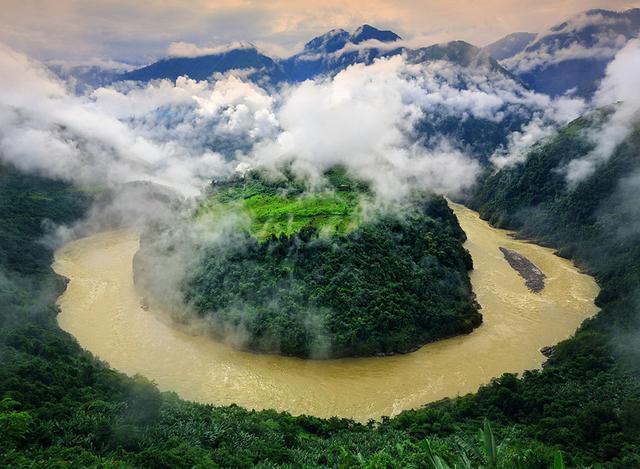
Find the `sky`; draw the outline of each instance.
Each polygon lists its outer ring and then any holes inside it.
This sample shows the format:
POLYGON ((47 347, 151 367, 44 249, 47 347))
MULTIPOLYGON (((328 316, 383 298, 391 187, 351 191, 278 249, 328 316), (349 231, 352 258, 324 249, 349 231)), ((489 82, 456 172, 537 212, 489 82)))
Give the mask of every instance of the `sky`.
POLYGON ((225 0, 1 0, 0 29, 0 42, 40 60, 58 60, 73 63, 120 61, 138 64, 147 63, 166 55, 172 43, 190 43, 202 47, 214 47, 237 41, 249 41, 273 55, 286 56, 301 49, 306 41, 333 28, 352 30, 365 22, 383 29, 391 29, 413 43, 424 46, 456 39, 465 40, 479 46, 483 46, 509 33, 518 31, 541 32, 576 13, 593 8, 621 10, 640 6, 640 0, 489 0, 481 1, 459 0, 306 0, 225 0))

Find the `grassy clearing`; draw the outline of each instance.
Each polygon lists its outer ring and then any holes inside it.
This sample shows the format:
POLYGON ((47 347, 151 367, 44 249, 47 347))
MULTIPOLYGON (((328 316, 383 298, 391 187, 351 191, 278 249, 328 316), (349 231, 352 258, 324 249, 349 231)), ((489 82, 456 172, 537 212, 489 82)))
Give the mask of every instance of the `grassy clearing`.
POLYGON ((310 193, 280 189, 268 186, 261 182, 252 182, 222 189, 207 199, 198 210, 198 215, 219 218, 232 214, 238 214, 246 220, 243 228, 260 240, 266 240, 272 236, 291 235, 300 232, 303 228, 314 227, 323 235, 344 234, 356 229, 360 220, 360 194, 350 189, 344 190, 330 190, 310 193))

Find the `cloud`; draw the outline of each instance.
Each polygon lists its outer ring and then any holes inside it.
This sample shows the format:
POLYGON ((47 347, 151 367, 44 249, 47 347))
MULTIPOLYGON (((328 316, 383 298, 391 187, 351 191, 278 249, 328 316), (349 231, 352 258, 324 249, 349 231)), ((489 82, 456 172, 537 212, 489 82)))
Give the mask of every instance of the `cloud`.
POLYGON ((226 160, 214 147, 225 134, 231 140, 238 140, 244 134, 251 141, 266 137, 276 124, 270 108, 272 100, 265 92, 254 85, 241 82, 232 77, 226 77, 213 84, 180 78, 176 83, 160 81, 142 87, 126 83, 117 88, 100 88, 88 97, 75 96, 42 65, 2 45, 0 49, 0 64, 3 70, 0 82, 0 155, 22 169, 35 171, 84 184, 101 184, 114 185, 136 180, 147 180, 170 186, 187 195, 196 195, 213 176, 228 169, 226 160))
POLYGON ((82 185, 117 185, 141 179, 168 186, 188 196, 197 195, 210 180, 231 172, 239 164, 274 168, 286 161, 302 174, 316 178, 324 169, 340 163, 371 182, 379 195, 396 197, 416 187, 450 195, 457 195, 473 186, 481 166, 461 143, 436 131, 415 131, 418 124, 429 121, 480 119, 497 123, 514 116, 530 123, 512 137, 513 146, 523 146, 533 140, 535 126, 543 127, 572 118, 581 108, 581 102, 565 98, 555 100, 524 89, 519 83, 483 62, 467 68, 440 61, 421 64, 408 63, 402 56, 376 60, 372 65, 356 64, 336 75, 269 92, 234 74, 218 75, 210 82, 179 77, 176 81, 158 80, 146 84, 127 82, 97 89, 87 96, 77 96, 67 90, 65 83, 52 76, 44 66, 4 46, 0 58, 4 73, 0 80, 0 157, 23 169, 71 180, 82 185))
POLYGON ((638 91, 638 78, 640 74, 640 39, 635 39, 630 41, 616 56, 607 68, 606 74, 594 98, 594 103, 598 106, 607 106, 616 103, 612 114, 598 130, 590 134, 589 138, 593 141, 595 148, 585 157, 571 161, 564 170, 568 184, 574 186, 592 175, 599 165, 607 162, 617 148, 630 133, 640 118, 640 95, 638 91))
POLYGON ((498 109, 530 102, 513 91, 515 82, 496 77, 497 83, 505 84, 505 89, 489 87, 485 76, 472 86, 474 78, 470 77, 464 89, 456 89, 454 82, 463 71, 450 64, 434 63, 426 66, 407 64, 403 57, 376 60, 370 67, 360 64, 349 67, 330 79, 306 82, 285 92, 276 117, 282 130, 275 139, 265 141, 255 147, 253 153, 244 156, 244 162, 249 165, 272 166, 285 161, 294 161, 294 169, 314 175, 333 165, 340 164, 349 168, 361 177, 372 182, 378 193, 387 196, 399 196, 412 187, 424 188, 451 195, 458 194, 472 186, 481 169, 479 163, 442 136, 432 134, 433 142, 417 141, 414 128, 417 123, 431 115, 450 114, 462 118, 468 114, 481 118, 500 119, 498 109))
POLYGON ((208 46, 226 44, 239 40, 276 45, 283 52, 291 54, 300 50, 306 41, 333 28, 352 30, 364 23, 393 30, 408 40, 419 39, 419 46, 460 39, 479 45, 487 44, 515 31, 541 31, 576 12, 595 7, 618 9, 639 5, 636 0, 522 0, 516 3, 509 0, 483 0, 481 7, 447 0, 427 0, 420 2, 409 0, 309 0, 302 2, 290 0, 274 0, 269 2, 193 0, 189 2, 174 0, 151 0, 143 2, 133 2, 122 0, 97 0, 89 3, 79 0, 42 0, 35 2, 4 0, 0 25, 0 41, 42 60, 55 59, 89 60, 96 57, 113 58, 127 62, 144 63, 163 56, 170 43, 182 42, 208 46))
POLYGON ((640 171, 636 171, 620 180, 612 194, 601 206, 598 216, 599 223, 606 227, 616 227, 610 231, 622 240, 633 240, 640 232, 640 171))
POLYGON ((525 73, 537 69, 543 69, 555 64, 569 60, 588 59, 608 60, 614 57, 619 50, 623 48, 634 31, 629 18, 621 15, 596 13, 591 11, 579 14, 541 34, 523 51, 512 57, 502 62, 508 69, 519 74, 525 73), (584 29, 589 29, 590 33, 585 33, 584 29))
POLYGON ((508 146, 499 148, 489 159, 497 169, 509 167, 526 161, 529 151, 536 145, 555 135, 559 126, 566 124, 582 115, 588 107, 582 99, 563 97, 552 99, 545 95, 535 95, 541 100, 539 108, 534 112, 533 116, 520 130, 512 132, 509 136, 508 146))
POLYGON ((247 42, 232 42, 228 44, 215 46, 207 46, 201 47, 193 43, 178 41, 180 42, 172 42, 167 49, 167 55, 171 57, 195 57, 225 53, 237 49, 252 49, 256 47, 252 44, 247 42))

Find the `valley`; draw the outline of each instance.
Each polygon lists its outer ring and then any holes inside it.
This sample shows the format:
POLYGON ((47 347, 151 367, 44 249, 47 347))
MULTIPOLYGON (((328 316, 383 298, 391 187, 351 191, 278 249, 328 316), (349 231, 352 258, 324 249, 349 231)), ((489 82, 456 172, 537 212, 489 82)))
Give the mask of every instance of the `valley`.
POLYGON ((132 259, 139 246, 139 235, 130 231, 105 232, 72 242, 57 252, 54 267, 57 273, 70 279, 66 292, 60 297, 58 322, 62 328, 76 337, 80 345, 115 368, 130 375, 140 374, 157 383, 161 390, 174 391, 185 399, 218 404, 235 404, 254 409, 272 408, 293 413, 328 417, 335 416, 353 418, 363 422, 421 406, 426 403, 471 392, 506 372, 518 373, 539 367, 545 359, 539 349, 569 337, 583 320, 598 311, 593 301, 599 289, 592 278, 579 272, 570 262, 554 255, 552 250, 513 238, 508 231, 492 228, 474 212, 459 205, 451 204, 468 239, 465 246, 471 253, 475 268, 471 273, 471 279, 485 322, 471 334, 427 344, 415 352, 397 356, 332 360, 308 360, 243 352, 187 330, 182 330, 162 321, 162 313, 143 309, 133 282, 132 259), (545 272, 548 284, 542 292, 536 294, 529 291, 521 278, 504 259, 499 249, 504 246, 516 250, 529 258, 545 272))
POLYGON ((0 357, 0 467, 262 468, 623 469, 640 467, 640 0, 594 0, 588 5, 547 0, 515 2, 378 2, 364 8, 356 2, 146 2, 141 6, 95 0, 81 7, 65 0, 9 1, 0 20, 0 357))

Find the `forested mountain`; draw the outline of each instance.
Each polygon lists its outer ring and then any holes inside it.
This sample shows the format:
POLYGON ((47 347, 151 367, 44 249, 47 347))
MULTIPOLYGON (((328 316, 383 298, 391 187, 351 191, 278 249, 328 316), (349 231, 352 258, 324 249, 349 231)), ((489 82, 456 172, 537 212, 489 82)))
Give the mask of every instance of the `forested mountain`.
MULTIPOLYGON (((636 127, 606 162, 602 162, 594 173, 573 187, 569 186, 562 171, 570 162, 586 156, 594 149, 594 142, 584 136, 594 133, 612 110, 597 112, 576 121, 560 131, 553 140, 534 149, 523 164, 501 171, 489 178, 470 201, 471 205, 496 226, 514 228, 524 235, 556 247, 562 255, 576 259, 598 275, 603 287, 598 301, 609 306, 596 323, 612 334, 637 329, 637 290, 640 283, 640 227, 637 221, 637 209, 640 174, 640 125, 636 127)), ((618 347, 630 347, 627 352, 636 353, 630 343, 617 341, 618 347)))
MULTIPOLYGON (((305 185, 294 180, 272 181, 258 171, 227 182, 220 182, 198 212, 197 218, 210 218, 213 224, 224 225, 229 217, 242 217, 239 225, 216 241, 197 248, 197 258, 181 283, 185 304, 193 306, 196 314, 211 324, 210 333, 219 337, 247 337, 234 345, 256 351, 319 358, 383 354, 412 351, 427 342, 474 330, 482 321, 473 299, 467 271, 472 268, 471 258, 463 248, 464 234, 443 198, 426 194, 416 195, 412 201, 362 213, 362 204, 374 204, 366 186, 350 178, 342 168, 335 168, 327 173, 327 186, 320 190, 309 191, 305 185)), ((164 253, 180 251, 182 234, 178 234, 148 233, 136 258, 137 283, 162 304, 166 292, 172 290, 162 279, 173 258, 164 253)), ((189 322, 182 305, 180 320, 189 322)))

